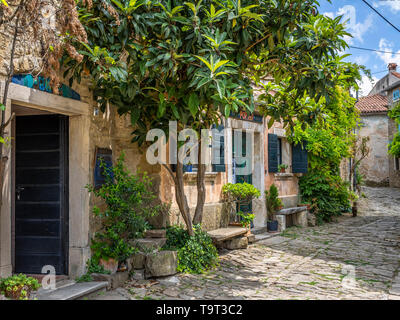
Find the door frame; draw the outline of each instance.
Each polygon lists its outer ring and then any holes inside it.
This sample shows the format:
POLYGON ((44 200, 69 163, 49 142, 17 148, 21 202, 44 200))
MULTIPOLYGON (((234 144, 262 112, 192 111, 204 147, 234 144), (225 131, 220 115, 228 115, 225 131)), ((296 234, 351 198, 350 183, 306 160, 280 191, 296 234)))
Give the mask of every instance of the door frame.
MULTIPOLYGON (((61 191, 60 204, 61 216, 60 220, 61 228, 60 233, 61 237, 63 254, 62 259, 63 271, 62 275, 68 275, 69 265, 69 120, 68 116, 58 114, 58 120, 60 123, 60 146, 63 155, 60 159, 60 179, 61 191)), ((16 181, 15 183, 16 171, 16 150, 15 146, 16 140, 16 120, 18 116, 50 115, 55 113, 41 111, 17 106, 12 107, 16 115, 12 122, 12 159, 11 164, 12 168, 12 187, 11 191, 12 207, 12 219, 11 223, 12 233, 12 247, 11 251, 12 257, 12 272, 15 273, 15 258, 16 254, 15 241, 15 229, 16 221, 15 204, 16 198, 15 193, 16 181)))
MULTIPOLYGON (((85 273, 87 261, 90 257, 90 245, 89 241, 90 225, 90 196, 85 187, 91 180, 92 174, 91 170, 92 152, 93 147, 90 136, 91 124, 91 114, 94 108, 89 97, 85 94, 86 86, 76 87, 84 101, 73 100, 53 94, 11 83, 6 104, 6 120, 10 117, 14 106, 21 106, 33 109, 37 112, 42 111, 69 116, 69 220, 68 277, 75 278, 85 273)), ((6 165, 4 183, 2 192, 3 196, 3 201, 0 211, 0 277, 7 277, 11 275, 13 263, 12 256, 12 211, 13 203, 12 199, 13 193, 12 178, 14 174, 12 168, 12 146, 5 149, 5 154, 9 159, 6 165)), ((5 136, 12 141, 12 131, 10 127, 5 136)), ((0 94, 4 92, 4 81, 0 81, 0 94)))

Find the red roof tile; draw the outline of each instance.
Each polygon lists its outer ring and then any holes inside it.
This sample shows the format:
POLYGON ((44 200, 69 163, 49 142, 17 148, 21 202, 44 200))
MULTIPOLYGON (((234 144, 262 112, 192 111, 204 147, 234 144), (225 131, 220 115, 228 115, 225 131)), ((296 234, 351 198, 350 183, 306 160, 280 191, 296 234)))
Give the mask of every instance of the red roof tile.
POLYGON ((359 98, 359 99, 356 104, 356 108, 361 112, 361 114, 375 113, 386 112, 388 111, 388 101, 387 97, 379 94, 374 94, 376 95, 372 95, 359 98))

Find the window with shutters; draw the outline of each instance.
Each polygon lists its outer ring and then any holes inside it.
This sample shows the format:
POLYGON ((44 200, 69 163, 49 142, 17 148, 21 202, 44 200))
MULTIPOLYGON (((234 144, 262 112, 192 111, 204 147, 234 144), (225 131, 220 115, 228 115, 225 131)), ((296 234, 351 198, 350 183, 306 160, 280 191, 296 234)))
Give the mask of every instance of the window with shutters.
POLYGON ((296 145, 292 145, 292 172, 295 173, 307 173, 308 171, 308 156, 306 148, 306 142, 303 142, 303 144, 300 143, 296 145))
MULTIPOLYGON (((211 129, 211 139, 208 150, 209 154, 207 155, 208 159, 211 159, 212 163, 211 165, 206 165, 206 173, 219 172, 225 172, 225 148, 224 125, 219 125, 218 127, 214 125, 211 129)), ((183 165, 183 172, 198 172, 198 164, 191 164, 189 165, 183 165)), ((172 171, 176 173, 176 165, 172 164, 170 166, 172 171)))
POLYGON ((396 171, 400 171, 400 158, 395 158, 395 169, 396 171))

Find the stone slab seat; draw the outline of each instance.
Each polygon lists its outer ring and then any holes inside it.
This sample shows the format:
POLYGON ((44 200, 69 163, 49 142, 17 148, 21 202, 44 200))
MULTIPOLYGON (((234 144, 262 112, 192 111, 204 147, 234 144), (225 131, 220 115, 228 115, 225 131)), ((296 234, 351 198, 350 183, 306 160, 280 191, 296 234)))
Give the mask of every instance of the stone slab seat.
POLYGON ((283 231, 285 230, 287 226, 288 226, 295 225, 305 227, 308 225, 307 219, 307 215, 308 211, 306 206, 302 206, 298 207, 286 208, 276 212, 275 217, 276 215, 276 219, 278 222, 278 231, 282 232, 283 231), (288 225, 287 221, 293 222, 289 225, 288 225), (289 216, 292 216, 292 219, 288 219, 289 216))
POLYGON ((289 215, 298 213, 303 211, 307 211, 307 207, 303 206, 299 207, 295 207, 282 209, 281 210, 276 212, 276 215, 289 215))
POLYGON ((247 233, 248 229, 241 227, 231 226, 229 227, 216 229, 216 230, 209 231, 207 232, 209 236, 210 236, 214 243, 219 242, 238 237, 247 233))

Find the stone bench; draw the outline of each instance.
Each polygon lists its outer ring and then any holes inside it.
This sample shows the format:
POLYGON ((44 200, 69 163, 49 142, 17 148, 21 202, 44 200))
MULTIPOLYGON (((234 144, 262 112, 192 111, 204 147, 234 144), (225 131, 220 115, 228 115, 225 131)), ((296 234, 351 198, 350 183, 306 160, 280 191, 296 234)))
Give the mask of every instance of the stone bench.
POLYGON ((278 231, 282 232, 283 231, 288 227, 296 225, 297 226, 307 227, 308 224, 307 219, 307 207, 303 206, 302 207, 298 207, 286 208, 276 212, 276 219, 278 222, 278 231))
POLYGON ((248 239, 245 235, 248 231, 248 229, 241 227, 234 226, 230 226, 225 228, 221 228, 207 232, 210 237, 217 248, 226 248, 231 250, 238 249, 243 249, 247 247, 248 243, 248 239))

